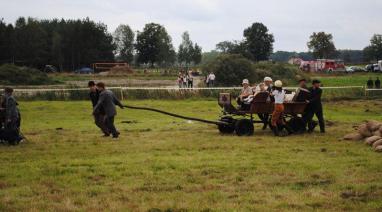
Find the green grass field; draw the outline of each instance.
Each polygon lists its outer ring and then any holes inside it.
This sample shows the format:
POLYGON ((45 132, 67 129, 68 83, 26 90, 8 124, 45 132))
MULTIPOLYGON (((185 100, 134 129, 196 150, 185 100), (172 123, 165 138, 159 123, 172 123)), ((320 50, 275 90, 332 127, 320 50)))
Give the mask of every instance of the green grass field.
MULTIPOLYGON (((262 131, 256 126, 254 137, 221 136, 215 126, 181 120, 153 113, 120 109, 116 124, 123 136, 117 141, 102 137, 92 122, 90 102, 20 102, 23 118, 23 131, 30 141, 17 146, 0 145, 0 211, 70 211, 74 210, 87 211, 115 210, 122 211, 166 211, 259 211, 281 210, 382 211, 382 155, 374 152, 363 143, 338 141, 344 134, 351 131, 354 124, 370 119, 382 120, 382 101, 344 101, 325 104, 325 118, 330 121, 326 134, 298 135, 280 138, 273 137, 270 131, 262 131)), ((214 120, 218 117, 219 109, 215 101, 130 101, 129 104, 154 107, 181 114, 214 120)))
POLYGON ((317 78, 321 80, 324 86, 330 87, 331 86, 365 86, 367 81, 371 77, 374 81, 378 76, 382 81, 382 74, 376 73, 355 73, 353 74, 349 74, 329 75, 324 75, 326 74, 318 75, 312 75, 311 78, 317 78))

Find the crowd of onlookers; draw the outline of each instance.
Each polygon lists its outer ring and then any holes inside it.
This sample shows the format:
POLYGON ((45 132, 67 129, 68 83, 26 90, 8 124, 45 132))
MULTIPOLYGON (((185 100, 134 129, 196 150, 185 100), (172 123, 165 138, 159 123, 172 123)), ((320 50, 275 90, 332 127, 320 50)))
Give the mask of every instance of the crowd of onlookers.
POLYGON ((379 78, 378 76, 374 82, 373 79, 372 80, 371 76, 367 82, 367 88, 370 89, 374 89, 372 88, 379 89, 381 88, 381 83, 379 79, 379 78))
MULTIPOLYGON (((193 88, 194 86, 194 72, 191 70, 185 71, 181 70, 178 75, 177 82, 179 88, 193 88)), ((207 87, 214 87, 216 78, 215 74, 211 72, 206 76, 204 80, 206 88, 207 87)))

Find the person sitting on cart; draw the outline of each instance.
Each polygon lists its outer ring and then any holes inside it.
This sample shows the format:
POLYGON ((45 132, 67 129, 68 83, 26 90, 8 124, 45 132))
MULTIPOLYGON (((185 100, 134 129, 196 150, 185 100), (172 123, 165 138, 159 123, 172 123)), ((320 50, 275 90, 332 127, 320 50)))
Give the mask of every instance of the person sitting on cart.
POLYGON ((312 86, 309 90, 311 94, 310 98, 309 98, 308 103, 303 119, 304 119, 304 123, 308 126, 308 131, 309 133, 313 132, 317 124, 316 122, 312 120, 315 114, 318 119, 319 124, 321 133, 325 133, 325 123, 323 115, 323 109, 321 99, 322 94, 321 83, 319 80, 313 80, 312 85, 312 86))
POLYGON ((246 111, 250 109, 250 102, 244 100, 247 98, 251 95, 253 94, 252 88, 249 85, 249 81, 248 79, 244 79, 242 83, 242 85, 243 87, 239 96, 237 99, 237 102, 240 107, 241 110, 245 110, 246 111))
POLYGON ((283 117, 284 107, 284 102, 286 93, 284 89, 282 87, 282 81, 278 80, 275 83, 274 89, 271 94, 274 98, 275 99, 274 110, 272 114, 271 125, 275 136, 279 136, 279 130, 285 128, 288 132, 288 134, 291 134, 292 132, 286 124, 283 117))
MULTIPOLYGON (((273 81, 271 77, 265 77, 263 81, 265 91, 268 91, 266 92, 271 93, 273 89, 273 81)), ((258 117, 262 120, 264 124, 262 129, 265 130, 267 128, 269 121, 268 123, 269 118, 269 114, 258 114, 258 117)), ((257 92, 261 92, 260 84, 256 87, 255 91, 257 92)), ((273 100, 273 96, 271 99, 271 97, 268 99, 269 101, 273 100)))

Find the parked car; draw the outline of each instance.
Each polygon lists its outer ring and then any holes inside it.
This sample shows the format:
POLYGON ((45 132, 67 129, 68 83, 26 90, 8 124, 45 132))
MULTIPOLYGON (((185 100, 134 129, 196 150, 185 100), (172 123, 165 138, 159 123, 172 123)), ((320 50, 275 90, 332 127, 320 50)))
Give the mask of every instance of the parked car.
POLYGON ((43 72, 48 73, 54 73, 58 72, 57 68, 55 66, 51 65, 46 65, 44 68, 43 72))
POLYGON ((352 68, 354 67, 346 67, 345 70, 346 73, 353 73, 356 71, 352 68))
POLYGON ((373 64, 369 64, 365 66, 365 68, 366 72, 373 72, 374 70, 374 65, 373 64))
POLYGON ((354 71, 352 72, 363 72, 367 71, 363 68, 356 66, 352 66, 348 68, 354 71))
POLYGON ((94 70, 90 68, 86 67, 80 69, 78 69, 74 72, 77 74, 94 74, 94 70))

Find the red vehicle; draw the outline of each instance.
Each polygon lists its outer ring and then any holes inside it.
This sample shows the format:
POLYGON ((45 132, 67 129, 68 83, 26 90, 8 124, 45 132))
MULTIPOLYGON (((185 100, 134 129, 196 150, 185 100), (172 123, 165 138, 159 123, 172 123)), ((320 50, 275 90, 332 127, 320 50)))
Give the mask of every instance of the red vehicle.
POLYGON ((340 60, 324 59, 317 59, 319 60, 311 61, 302 61, 300 67, 302 70, 310 72, 323 72, 321 71, 328 72, 341 72, 346 70, 345 67, 344 62, 340 60))

